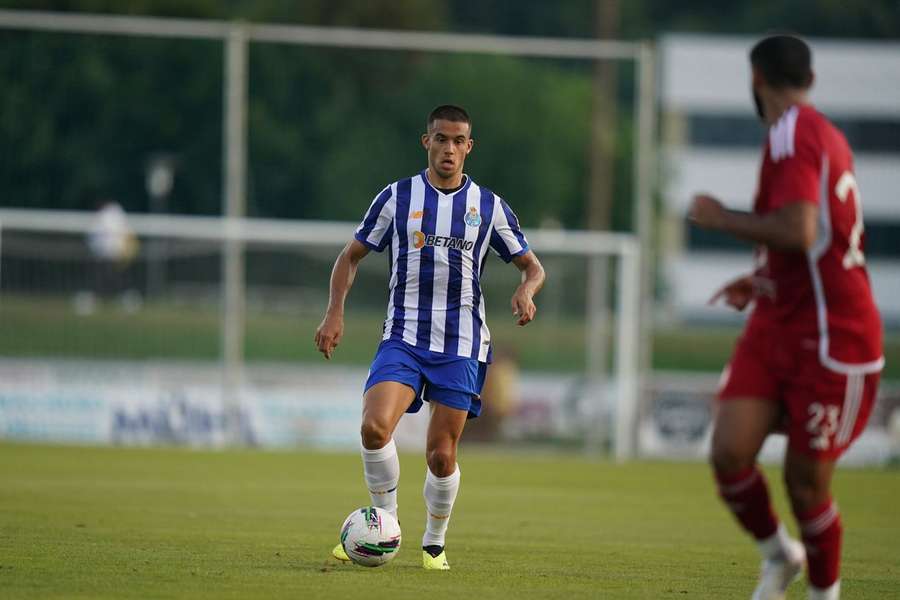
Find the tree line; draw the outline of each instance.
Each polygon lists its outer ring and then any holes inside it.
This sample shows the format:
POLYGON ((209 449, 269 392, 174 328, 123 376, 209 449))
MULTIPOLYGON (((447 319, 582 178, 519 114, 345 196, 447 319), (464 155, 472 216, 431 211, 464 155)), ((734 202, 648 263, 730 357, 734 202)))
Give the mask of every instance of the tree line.
MULTIPOLYGON (((358 219, 374 194, 390 181, 425 168, 425 156, 418 142, 428 110, 440 103, 460 103, 472 113, 476 146, 466 168, 473 177, 509 200, 526 224, 554 223, 583 228, 588 181, 591 65, 583 61, 521 59, 499 56, 329 49, 253 43, 249 55, 248 168, 248 215, 277 218, 358 219)), ((106 198, 116 200, 131 212, 151 210, 145 184, 147 162, 161 153, 170 156, 175 163, 175 181, 166 211, 187 214, 221 214, 223 44, 214 41, 172 40, 0 30, 0 205, 37 208, 91 209, 106 198)), ((0 0, 0 7, 351 26, 530 35, 590 36, 596 2, 585 0, 557 3, 536 0, 467 2, 460 0, 311 0, 287 3, 271 0, 0 0)), ((717 1, 670 2, 638 0, 621 4, 621 34, 625 38, 649 37, 673 29, 742 33, 764 31, 775 26, 821 35, 840 33, 860 37, 891 37, 900 34, 894 2, 842 3, 820 0, 769 3, 741 2, 725 16, 717 1)), ((618 104, 616 124, 614 227, 627 227, 630 208, 632 69, 623 62, 615 88, 607 92, 618 104)))

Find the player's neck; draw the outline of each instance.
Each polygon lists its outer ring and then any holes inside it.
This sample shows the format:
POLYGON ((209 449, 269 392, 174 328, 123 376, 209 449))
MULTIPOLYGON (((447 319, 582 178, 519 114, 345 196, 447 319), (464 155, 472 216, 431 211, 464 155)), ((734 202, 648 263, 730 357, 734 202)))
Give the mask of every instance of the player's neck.
POLYGON ((464 175, 461 171, 447 178, 441 177, 430 168, 426 169, 426 176, 430 184, 435 188, 444 190, 449 189, 455 189, 461 187, 464 175))
POLYGON ((778 122, 784 113, 793 106, 808 104, 808 93, 804 90, 787 89, 769 98, 766 103, 767 107, 766 113, 769 117, 766 123, 771 126, 778 122))

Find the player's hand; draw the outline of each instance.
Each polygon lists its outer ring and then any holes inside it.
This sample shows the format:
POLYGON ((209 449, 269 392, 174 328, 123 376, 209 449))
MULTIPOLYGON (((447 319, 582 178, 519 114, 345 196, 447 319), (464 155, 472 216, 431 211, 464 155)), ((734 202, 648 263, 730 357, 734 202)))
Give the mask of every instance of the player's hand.
POLYGON ((726 210, 721 202, 714 197, 706 194, 698 194, 693 197, 688 213, 688 219, 703 228, 714 229, 720 228, 725 215, 726 210))
POLYGON ((532 298, 532 294, 527 290, 519 287, 512 297, 511 304, 513 316, 518 318, 517 324, 522 327, 534 319, 537 310, 532 298))
POLYGON ((719 299, 724 299, 725 303, 740 312, 755 298, 761 296, 768 296, 774 298, 774 288, 771 280, 753 275, 747 275, 734 280, 724 286, 713 295, 707 303, 713 306, 719 299))
POLYGON ((323 354, 326 359, 330 360, 335 349, 339 344, 343 334, 344 325, 342 316, 338 315, 326 314, 322 322, 317 329, 315 336, 315 343, 318 350, 323 354))

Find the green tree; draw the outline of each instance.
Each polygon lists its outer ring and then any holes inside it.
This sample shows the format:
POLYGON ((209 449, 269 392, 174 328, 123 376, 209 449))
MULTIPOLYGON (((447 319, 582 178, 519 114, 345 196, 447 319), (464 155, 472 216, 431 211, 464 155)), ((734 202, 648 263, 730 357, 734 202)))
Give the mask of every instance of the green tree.
MULTIPOLYGON (((424 167, 424 156, 417 140, 430 107, 452 101, 468 107, 475 118, 476 149, 467 170, 510 201, 529 226, 551 218, 573 227, 582 226, 587 192, 589 65, 583 61, 550 61, 477 55, 325 49, 272 44, 250 45, 248 213, 259 216, 305 218, 356 219, 380 186, 424 167)), ((148 210, 143 174, 148 158, 159 151, 175 155, 178 164, 170 211, 214 215, 221 211, 222 43, 212 41, 164 40, 0 30, 0 205, 89 209, 102 197, 114 197, 130 211, 148 210)), ((0 7, 343 26, 587 37, 592 31, 594 0, 564 2, 482 0, 305 0, 0 0, 0 7)), ((622 36, 649 39, 667 30, 757 34, 778 27, 806 34, 886 38, 900 36, 900 16, 893 0, 848 3, 835 0, 790 0, 781 3, 735 2, 725 11, 713 0, 674 3, 661 0, 622 2, 622 36)), ((620 111, 617 131, 615 227, 629 226, 631 120, 628 109, 620 111)), ((634 70, 623 64, 615 94, 621 106, 631 107, 634 70)))

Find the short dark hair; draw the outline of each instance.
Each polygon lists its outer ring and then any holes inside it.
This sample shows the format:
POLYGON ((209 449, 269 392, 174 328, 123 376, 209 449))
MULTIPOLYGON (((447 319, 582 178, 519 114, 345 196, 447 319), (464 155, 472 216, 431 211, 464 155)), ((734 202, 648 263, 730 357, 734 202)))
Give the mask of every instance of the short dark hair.
POLYGON ((459 106, 446 104, 448 105, 441 105, 433 109, 429 115, 426 124, 426 130, 430 131, 433 125, 436 120, 445 120, 453 122, 468 123, 471 131, 471 120, 465 109, 459 106))
POLYGON ((750 60, 752 65, 758 69, 768 84, 777 89, 794 88, 806 89, 810 87, 813 79, 811 50, 803 40, 793 35, 782 34, 768 36, 756 44, 750 52, 750 60))

